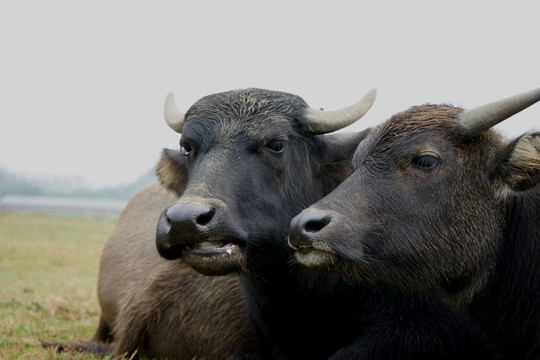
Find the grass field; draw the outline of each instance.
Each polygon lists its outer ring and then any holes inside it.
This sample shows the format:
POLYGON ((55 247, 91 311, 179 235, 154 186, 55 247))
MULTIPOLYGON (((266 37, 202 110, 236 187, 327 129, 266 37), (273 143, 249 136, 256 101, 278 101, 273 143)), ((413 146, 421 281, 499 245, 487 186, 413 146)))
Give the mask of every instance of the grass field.
POLYGON ((96 359, 100 357, 71 352, 58 354, 41 347, 40 341, 69 343, 86 341, 92 336, 97 324, 99 308, 96 293, 99 256, 103 245, 114 225, 114 221, 47 217, 43 215, 19 215, 0 212, 0 359, 96 359))

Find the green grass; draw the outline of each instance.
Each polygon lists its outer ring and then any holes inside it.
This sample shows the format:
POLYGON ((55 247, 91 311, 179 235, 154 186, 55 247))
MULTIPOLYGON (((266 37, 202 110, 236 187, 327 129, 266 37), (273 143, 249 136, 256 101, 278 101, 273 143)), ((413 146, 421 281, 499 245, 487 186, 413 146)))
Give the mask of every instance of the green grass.
POLYGON ((42 348, 40 342, 81 343, 91 338, 97 326, 99 310, 96 293, 99 258, 103 244, 114 227, 114 221, 47 217, 43 215, 19 215, 0 212, 0 359, 98 359, 98 356, 73 352, 58 354, 42 348))

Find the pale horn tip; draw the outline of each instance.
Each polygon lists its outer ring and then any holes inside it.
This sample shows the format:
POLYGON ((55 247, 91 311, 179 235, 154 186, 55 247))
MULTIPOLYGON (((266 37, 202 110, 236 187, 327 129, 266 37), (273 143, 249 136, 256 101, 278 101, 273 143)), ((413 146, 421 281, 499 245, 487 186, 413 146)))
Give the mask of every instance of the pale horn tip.
POLYGON ((164 105, 164 117, 167 124, 176 132, 181 133, 184 123, 185 114, 178 109, 175 102, 174 96, 171 91, 167 96, 164 105))

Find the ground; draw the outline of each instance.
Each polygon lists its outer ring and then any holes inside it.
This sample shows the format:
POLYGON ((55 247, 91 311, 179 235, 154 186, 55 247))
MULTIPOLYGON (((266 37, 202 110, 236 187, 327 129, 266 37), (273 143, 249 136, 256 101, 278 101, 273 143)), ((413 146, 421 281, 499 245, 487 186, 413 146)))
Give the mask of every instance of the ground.
POLYGON ((49 217, 45 215, 19 215, 0 212, 0 359, 96 359, 100 357, 75 353, 56 354, 41 347, 40 341, 70 343, 83 342, 91 338, 98 322, 99 309, 96 292, 99 257, 103 245, 114 226, 114 221, 49 217))

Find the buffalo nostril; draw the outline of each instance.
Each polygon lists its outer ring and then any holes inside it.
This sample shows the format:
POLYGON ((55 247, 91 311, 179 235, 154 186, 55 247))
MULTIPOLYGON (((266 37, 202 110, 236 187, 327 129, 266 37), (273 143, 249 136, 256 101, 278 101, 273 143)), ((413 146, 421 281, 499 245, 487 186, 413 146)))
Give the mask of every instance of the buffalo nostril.
POLYGON ((315 233, 321 230, 330 223, 331 219, 328 215, 324 217, 319 219, 311 219, 307 221, 304 225, 304 231, 307 232, 311 233, 315 233))
POLYGON ((206 225, 211 221, 214 216, 216 212, 216 210, 215 208, 211 208, 210 210, 197 216, 196 221, 197 224, 201 226, 205 226, 206 225))
POLYGON ((217 211, 215 207, 206 205, 192 204, 178 204, 169 208, 166 214, 169 222, 173 228, 181 228, 184 232, 186 225, 189 229, 193 226, 205 226, 210 223, 217 211))
POLYGON ((158 253, 163 257, 170 260, 180 258, 181 256, 181 249, 174 249, 172 244, 170 240, 169 234, 171 229, 170 219, 167 215, 167 210, 164 210, 161 214, 158 220, 156 231, 156 235, 155 240, 158 253))

